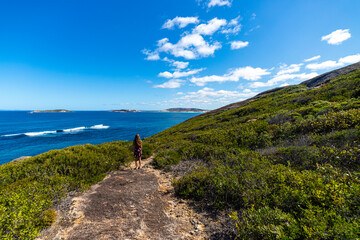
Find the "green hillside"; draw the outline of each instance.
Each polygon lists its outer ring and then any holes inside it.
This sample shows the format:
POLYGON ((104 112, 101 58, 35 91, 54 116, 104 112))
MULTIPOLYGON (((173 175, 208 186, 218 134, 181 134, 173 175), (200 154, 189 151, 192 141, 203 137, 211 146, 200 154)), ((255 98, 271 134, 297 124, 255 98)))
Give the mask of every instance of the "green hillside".
POLYGON ((148 141, 156 146, 156 154, 154 165, 159 168, 170 169, 178 163, 182 166, 182 177, 174 182, 177 194, 182 197, 198 200, 220 209, 231 209, 234 213, 230 216, 235 219, 239 239, 360 239, 360 181, 359 177, 360 163, 360 70, 356 70, 315 88, 310 88, 304 85, 290 86, 253 100, 241 107, 227 110, 225 109, 196 117, 153 136, 148 141))
MULTIPOLYGON (((52 209, 55 205, 70 193, 79 192, 86 190, 92 185, 100 181, 105 177, 107 172, 120 169, 119 167, 133 160, 132 151, 132 143, 118 141, 95 145, 88 144, 70 147, 59 150, 53 150, 43 154, 20 161, 12 162, 0 166, 0 239, 33 239, 39 235, 41 230, 51 225, 54 221, 56 217, 56 212, 52 209)), ((144 143, 143 148, 143 156, 148 157, 152 154, 152 150, 148 144, 144 143)))

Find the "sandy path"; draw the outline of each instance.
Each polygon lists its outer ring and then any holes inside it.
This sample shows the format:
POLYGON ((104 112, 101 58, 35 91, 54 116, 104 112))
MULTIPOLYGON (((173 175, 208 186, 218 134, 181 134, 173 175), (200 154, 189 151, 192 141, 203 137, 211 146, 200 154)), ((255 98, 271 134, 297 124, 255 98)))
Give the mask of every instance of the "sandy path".
POLYGON ((143 161, 143 168, 139 170, 134 170, 135 166, 133 162, 130 167, 114 172, 108 174, 104 180, 99 183, 92 186, 90 190, 76 197, 68 199, 69 205, 65 210, 58 211, 58 217, 56 223, 49 229, 45 231, 39 239, 67 239, 71 240, 94 239, 203 239, 207 238, 203 230, 204 226, 200 222, 198 217, 188 205, 187 203, 178 199, 173 196, 173 189, 171 185, 171 176, 154 169, 148 163, 153 159, 150 158, 143 161))

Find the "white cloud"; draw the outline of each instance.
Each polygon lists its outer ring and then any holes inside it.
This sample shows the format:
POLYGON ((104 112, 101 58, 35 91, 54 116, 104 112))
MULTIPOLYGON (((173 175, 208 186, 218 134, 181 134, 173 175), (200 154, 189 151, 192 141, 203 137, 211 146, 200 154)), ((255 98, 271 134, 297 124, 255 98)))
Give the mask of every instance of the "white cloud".
POLYGON ((312 70, 316 70, 329 69, 337 67, 341 67, 347 64, 351 64, 356 63, 360 61, 360 54, 354 54, 356 55, 351 55, 341 58, 337 61, 329 60, 324 62, 318 63, 309 64, 305 67, 312 70))
POLYGON ((287 74, 277 75, 268 81, 266 82, 255 82, 251 84, 250 83, 250 88, 254 88, 267 87, 273 86, 279 83, 280 82, 284 82, 288 80, 307 80, 317 76, 319 75, 315 72, 311 72, 313 73, 305 74, 307 73, 295 74, 287 74))
POLYGON ((303 64, 301 63, 299 64, 291 64, 290 66, 284 65, 280 66, 280 68, 281 70, 276 74, 279 75, 292 73, 299 72, 301 67, 303 64))
POLYGON ((180 97, 176 99, 173 99, 172 102, 183 103, 192 103, 213 104, 215 100, 218 103, 223 103, 230 102, 239 101, 243 99, 251 97, 257 94, 257 93, 250 90, 241 92, 236 91, 220 90, 213 90, 215 89, 205 87, 205 88, 199 90, 195 92, 189 92, 180 97))
POLYGON ((248 46, 249 42, 245 41, 247 42, 239 41, 232 41, 231 44, 231 48, 232 50, 237 49, 243 48, 247 46, 248 46))
POLYGON ((158 75, 159 77, 170 78, 178 78, 187 77, 191 75, 193 75, 199 73, 199 72, 204 70, 204 68, 200 68, 202 69, 197 69, 184 72, 175 71, 174 73, 171 73, 167 71, 159 73, 158 75))
POLYGON ((189 63, 190 62, 175 61, 171 64, 174 64, 172 65, 179 69, 184 69, 188 67, 189 63))
POLYGON ((152 87, 156 88, 178 88, 186 81, 182 80, 176 79, 172 79, 160 85, 156 85, 152 87))
POLYGON ((323 62, 319 63, 315 63, 309 64, 305 67, 312 70, 317 70, 328 69, 343 66, 343 63, 339 63, 335 61, 330 60, 328 61, 323 62))
POLYGON ((249 89, 248 89, 244 89, 243 92, 245 93, 249 93, 253 91, 249 89))
POLYGON ((228 24, 230 26, 234 26, 239 24, 240 16, 239 16, 235 18, 230 20, 228 24))
POLYGON ((279 86, 281 87, 285 87, 290 85, 288 83, 284 83, 279 86))
POLYGON ((192 106, 196 107, 207 108, 219 107, 228 103, 240 101, 245 99, 256 95, 258 93, 247 89, 241 92, 237 91, 219 90, 213 90, 215 89, 205 87, 197 91, 189 92, 185 93, 181 92, 175 94, 180 96, 173 99, 168 100, 154 103, 149 103, 157 106, 161 105, 172 106, 183 106, 188 107, 192 106))
POLYGON ((230 20, 226 27, 220 32, 227 35, 232 34, 238 34, 241 30, 242 25, 239 22, 240 16, 239 16, 235 18, 231 20, 230 20))
POLYGON ((171 66, 175 67, 177 69, 184 69, 188 67, 189 63, 189 62, 176 61, 171 59, 169 59, 166 57, 162 59, 165 60, 163 61, 169 62, 171 66))
POLYGON ((311 58, 305 59, 304 62, 308 62, 313 61, 320 59, 320 57, 322 56, 319 55, 315 56, 311 58))
POLYGON ((211 82, 221 82, 232 81, 236 82, 240 80, 240 78, 247 80, 255 81, 256 80, 261 79, 262 76, 270 74, 271 73, 267 71, 267 69, 258 68, 254 68, 249 66, 246 67, 238 68, 234 70, 227 74, 225 74, 221 76, 215 75, 200 77, 199 78, 193 77, 189 81, 199 86, 204 86, 206 83, 211 82))
POLYGON ((173 26, 178 26, 179 28, 183 28, 187 26, 189 24, 195 24, 199 23, 198 17, 176 17, 173 19, 169 19, 163 24, 162 28, 171 29, 175 27, 173 26))
POLYGON ((324 36, 322 36, 321 40, 323 41, 327 41, 328 44, 334 45, 338 45, 342 43, 344 41, 350 38, 351 36, 349 29, 339 29, 333 32, 328 35, 324 36))
POLYGON ((339 63, 347 64, 351 64, 356 63, 360 61, 360 54, 355 54, 357 55, 352 55, 344 57, 345 58, 340 58, 339 61, 339 63))
POLYGON ((219 29, 227 24, 227 21, 224 19, 213 18, 213 19, 208 21, 207 24, 201 24, 196 27, 193 31, 193 33, 197 34, 206 35, 211 35, 213 34, 219 29))
POLYGON ((210 7, 219 6, 226 6, 230 7, 231 6, 231 2, 228 0, 210 0, 208 4, 209 9, 210 7))
POLYGON ((158 53, 159 52, 153 51, 155 52, 151 52, 150 50, 145 49, 141 51, 143 52, 142 53, 148 56, 145 58, 146 60, 155 61, 160 59, 160 57, 158 53))
POLYGON ((207 43, 202 36, 198 34, 189 34, 184 36, 175 44, 170 43, 168 38, 165 38, 158 41, 158 51, 162 52, 166 52, 171 54, 176 57, 183 57, 186 59, 194 59, 202 57, 207 57, 214 54, 216 50, 221 48, 221 44, 219 42, 215 42, 212 44, 207 43))
POLYGON ((158 74, 158 77, 171 78, 173 77, 173 74, 167 71, 163 72, 162 72, 158 74))

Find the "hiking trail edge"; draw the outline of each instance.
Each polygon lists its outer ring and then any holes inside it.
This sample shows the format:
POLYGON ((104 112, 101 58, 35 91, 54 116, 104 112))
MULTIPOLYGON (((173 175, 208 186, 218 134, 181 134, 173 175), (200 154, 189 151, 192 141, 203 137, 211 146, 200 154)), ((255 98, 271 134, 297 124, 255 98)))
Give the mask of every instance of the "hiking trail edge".
POLYGON ((56 210, 57 214, 56 222, 49 228, 43 231, 38 240, 52 239, 57 240, 124 239, 208 239, 204 231, 204 226, 199 220, 198 214, 183 200, 174 197, 174 190, 171 184, 172 178, 170 174, 153 169, 150 164, 152 157, 142 161, 143 168, 135 170, 134 162, 128 167, 124 167, 119 171, 110 172, 102 181, 94 185, 87 191, 74 196, 70 196, 59 205, 56 210))

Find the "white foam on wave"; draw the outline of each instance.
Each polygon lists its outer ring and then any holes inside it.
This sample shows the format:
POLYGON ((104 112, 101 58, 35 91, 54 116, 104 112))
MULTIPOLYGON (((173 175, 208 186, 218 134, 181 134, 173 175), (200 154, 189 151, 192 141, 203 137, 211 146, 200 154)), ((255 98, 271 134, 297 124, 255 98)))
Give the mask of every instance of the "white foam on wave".
POLYGON ((100 125, 95 125, 90 127, 90 129, 106 129, 110 127, 102 124, 98 124, 100 125))
POLYGON ((20 133, 18 134, 11 134, 3 135, 0 137, 13 137, 22 135, 24 134, 20 133))
POLYGON ((24 133, 24 135, 32 137, 35 136, 39 136, 49 134, 56 134, 56 131, 45 131, 41 132, 32 132, 24 133))
POLYGON ((61 130, 50 131, 32 132, 23 133, 11 134, 3 135, 0 137, 7 137, 26 136, 33 137, 45 135, 54 134, 60 133, 58 134, 65 133, 74 133, 83 131, 89 129, 95 130, 106 129, 110 127, 102 124, 97 124, 99 125, 94 125, 90 127, 85 127, 85 126, 67 129, 61 130))
POLYGON ((68 129, 64 129, 63 132, 75 132, 82 131, 86 129, 86 127, 82 126, 84 127, 79 127, 68 129))

